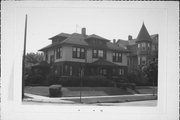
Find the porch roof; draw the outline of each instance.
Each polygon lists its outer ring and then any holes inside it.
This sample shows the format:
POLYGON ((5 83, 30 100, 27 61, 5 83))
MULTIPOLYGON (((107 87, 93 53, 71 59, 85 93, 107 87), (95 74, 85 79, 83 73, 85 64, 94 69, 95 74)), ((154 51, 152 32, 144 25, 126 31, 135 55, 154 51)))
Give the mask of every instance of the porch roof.
POLYGON ((120 66, 116 64, 101 58, 97 60, 90 64, 90 65, 101 66, 109 66, 116 67, 120 66))

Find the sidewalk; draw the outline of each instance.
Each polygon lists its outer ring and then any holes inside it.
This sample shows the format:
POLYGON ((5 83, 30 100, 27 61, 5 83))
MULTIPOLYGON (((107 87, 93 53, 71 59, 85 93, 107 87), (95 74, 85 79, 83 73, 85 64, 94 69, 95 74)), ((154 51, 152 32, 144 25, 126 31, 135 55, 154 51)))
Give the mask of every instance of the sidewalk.
MULTIPOLYGON (((104 96, 93 96, 81 97, 81 102, 85 103, 85 104, 102 103, 118 103, 134 101, 141 101, 150 100, 154 100, 158 97, 156 96, 151 95, 153 94, 136 94, 132 95, 120 95, 104 96)), ((36 95, 26 93, 24 94, 28 97, 30 97, 23 100, 26 101, 41 102, 54 103, 58 103, 75 104, 80 103, 80 97, 67 97, 53 98, 47 97, 36 95)))
POLYGON ((53 98, 41 96, 27 93, 25 93, 25 97, 26 96, 29 98, 25 98, 24 101, 30 101, 37 102, 41 102, 56 103, 66 103, 71 104, 75 103, 72 101, 64 100, 61 98, 53 98))

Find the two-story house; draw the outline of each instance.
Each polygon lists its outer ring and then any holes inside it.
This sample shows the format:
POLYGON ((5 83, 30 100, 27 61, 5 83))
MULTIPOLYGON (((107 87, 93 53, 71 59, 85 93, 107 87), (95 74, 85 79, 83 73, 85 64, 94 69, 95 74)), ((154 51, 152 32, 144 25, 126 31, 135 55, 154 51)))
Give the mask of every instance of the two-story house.
POLYGON ((87 76, 96 75, 101 75, 105 76, 109 78, 125 75, 127 72, 127 56, 129 51, 122 47, 120 47, 116 44, 107 39, 94 34, 90 35, 86 35, 86 28, 82 28, 81 34, 77 33, 68 34, 66 33, 61 33, 57 35, 50 38, 49 38, 52 42, 51 44, 39 50, 44 52, 44 53, 45 58, 43 59, 53 66, 55 70, 54 70, 57 75, 62 76, 78 76, 83 75, 87 76))
POLYGON ((118 40, 117 43, 119 47, 123 47, 130 51, 128 58, 128 70, 131 71, 135 70, 138 66, 141 66, 147 63, 149 59, 156 60, 158 59, 158 34, 150 35, 149 34, 144 24, 143 22, 143 24, 138 35, 136 39, 133 39, 131 35, 128 36, 128 40, 118 40))

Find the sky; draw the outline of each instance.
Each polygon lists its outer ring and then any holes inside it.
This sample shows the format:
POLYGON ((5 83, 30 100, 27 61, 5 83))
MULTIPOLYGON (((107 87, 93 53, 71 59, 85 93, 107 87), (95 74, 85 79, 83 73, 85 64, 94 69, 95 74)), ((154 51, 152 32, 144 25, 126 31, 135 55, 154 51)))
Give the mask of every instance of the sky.
POLYGON ((16 9, 16 31, 17 39, 23 40, 24 36, 24 32, 25 14, 29 15, 28 16, 27 29, 27 42, 26 51, 27 53, 32 52, 36 52, 40 49, 50 44, 51 44, 51 40, 48 39, 62 32, 67 33, 75 33, 73 32, 81 33, 81 28, 84 27, 86 28, 86 35, 95 34, 108 39, 112 41, 114 39, 121 39, 128 40, 128 35, 132 35, 135 39, 138 34, 143 23, 143 21, 150 35, 153 34, 159 34, 159 37, 163 32, 165 15, 163 9, 133 9, 111 8, 73 8, 69 7, 69 8, 63 7, 59 8, 57 7, 53 8, 47 7, 49 8, 35 8, 22 8, 16 9))

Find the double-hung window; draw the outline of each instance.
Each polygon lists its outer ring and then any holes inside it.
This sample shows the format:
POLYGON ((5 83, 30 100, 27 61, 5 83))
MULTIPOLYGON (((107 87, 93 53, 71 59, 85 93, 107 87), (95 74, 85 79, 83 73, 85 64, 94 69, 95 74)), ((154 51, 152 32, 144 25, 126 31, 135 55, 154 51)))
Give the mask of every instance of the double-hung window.
POLYGON ((56 59, 58 59, 62 58, 62 49, 63 48, 59 47, 57 48, 56 49, 56 59))
POLYGON ((146 43, 142 43, 142 50, 146 50, 146 43))
POLYGON ((93 58, 106 58, 106 52, 104 50, 94 49, 93 50, 93 58))
POLYGON ((104 57, 104 51, 102 50, 98 50, 98 56, 102 58, 104 57))
POLYGON ((97 49, 93 49, 93 58, 98 58, 98 50, 97 49))
POLYGON ((122 62, 122 53, 118 52, 113 52, 113 62, 122 62))
POLYGON ((84 48, 74 47, 73 46, 73 50, 72 57, 75 58, 84 59, 85 57, 85 49, 84 48))

